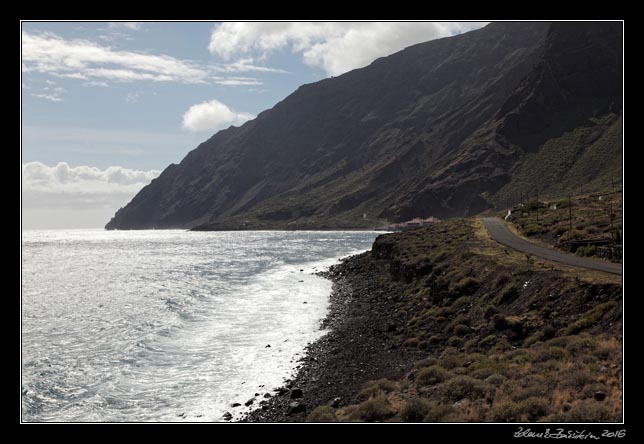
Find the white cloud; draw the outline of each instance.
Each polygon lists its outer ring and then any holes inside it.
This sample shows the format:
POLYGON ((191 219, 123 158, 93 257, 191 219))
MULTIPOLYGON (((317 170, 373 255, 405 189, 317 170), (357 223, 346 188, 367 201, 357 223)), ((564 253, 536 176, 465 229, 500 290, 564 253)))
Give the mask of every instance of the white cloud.
POLYGON ((306 64, 324 69, 329 75, 338 75, 350 70, 368 65, 377 58, 391 54, 414 44, 467 31, 481 27, 485 23, 469 22, 227 22, 216 26, 212 33, 209 48, 210 52, 228 60, 235 57, 251 54, 264 58, 271 52, 286 48, 301 55, 306 64))
POLYGON ((101 81, 90 81, 83 83, 83 86, 90 87, 107 87, 109 86, 107 82, 101 81))
POLYGON ((34 34, 22 31, 22 64, 23 72, 38 72, 61 77, 88 80, 108 80, 122 82, 139 80, 190 83, 204 83, 208 81, 209 72, 191 61, 180 60, 166 55, 154 55, 131 51, 116 50, 85 40, 67 40, 51 33, 34 34))
POLYGON ((23 192, 29 191, 47 194, 84 195, 110 194, 129 194, 138 190, 160 174, 157 170, 146 171, 129 169, 118 166, 112 166, 102 170, 96 167, 84 166, 71 167, 65 162, 60 162, 56 165, 51 167, 37 161, 22 164, 23 192))
POLYGON ((183 128, 193 131, 212 131, 224 128, 230 125, 239 125, 255 117, 255 116, 249 113, 241 112, 237 112, 231 109, 226 105, 216 100, 212 100, 191 106, 183 115, 183 128))
POLYGON ((236 73, 241 72, 252 72, 275 73, 289 74, 289 72, 281 69, 271 68, 254 64, 254 58, 244 58, 231 63, 225 64, 217 65, 211 68, 214 72, 236 73))
POLYGON ((68 91, 62 87, 56 85, 56 83, 51 81, 45 80, 45 83, 51 86, 42 86, 38 87, 35 91, 30 94, 33 97, 41 99, 48 100, 54 102, 59 102, 63 101, 63 95, 68 91))
POLYGON ((256 78, 242 77, 215 77, 214 80, 215 83, 220 85, 235 86, 243 85, 250 86, 262 85, 263 83, 256 78))
POLYGON ((55 102, 61 102, 62 98, 58 95, 54 93, 49 94, 47 93, 32 93, 31 96, 37 98, 43 99, 55 102))
MULTIPOLYGON (((175 82, 186 84, 196 84, 211 83, 228 86, 247 85, 259 85, 263 83, 256 78, 223 77, 218 74, 251 72, 264 73, 286 73, 288 71, 256 65, 254 58, 243 58, 231 63, 207 66, 165 55, 158 55, 114 49, 85 40, 66 40, 52 33, 33 34, 28 32, 22 32, 22 69, 24 73, 36 72, 60 78, 83 80, 85 86, 107 86, 109 82, 132 82, 136 81, 175 82)), ((132 30, 124 22, 117 25, 132 30)))
POLYGON ((73 220, 72 214, 78 219, 74 226, 103 226, 118 208, 127 204, 140 189, 161 173, 155 170, 145 171, 128 169, 115 165, 104 170, 89 166, 70 167, 66 162, 60 162, 54 166, 48 166, 39 162, 22 163, 22 190, 23 226, 39 228, 61 226, 53 220, 34 220, 35 215, 56 215, 65 220, 73 220), (92 220, 81 220, 91 214, 92 220), (101 219, 96 218, 97 213, 101 219))
POLYGON ((118 29, 126 29, 132 31, 138 31, 142 29, 143 23, 141 22, 109 22, 108 25, 109 28, 118 29))
POLYGON ((128 203, 137 192, 161 173, 155 170, 144 171, 112 166, 104 170, 89 166, 70 167, 66 162, 60 162, 54 166, 49 166, 39 162, 22 163, 22 220, 24 228, 56 228, 103 227, 118 209, 128 203))

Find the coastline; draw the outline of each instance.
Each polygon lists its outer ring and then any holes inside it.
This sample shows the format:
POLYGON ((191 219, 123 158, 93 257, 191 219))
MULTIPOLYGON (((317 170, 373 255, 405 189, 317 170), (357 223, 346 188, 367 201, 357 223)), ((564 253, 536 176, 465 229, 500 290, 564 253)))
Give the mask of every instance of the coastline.
POLYGON ((270 398, 261 402, 259 408, 247 414, 240 422, 304 422, 308 414, 317 406, 328 405, 343 407, 357 402, 357 395, 365 382, 382 378, 399 379, 409 372, 418 353, 413 349, 399 347, 398 326, 404 322, 404 316, 395 312, 394 304, 399 296, 382 288, 382 275, 371 264, 370 251, 346 258, 340 263, 319 274, 333 281, 333 288, 330 297, 329 313, 322 323, 322 329, 329 330, 327 334, 306 347, 293 379, 289 380, 270 398), (299 388, 303 396, 292 399, 290 394, 299 388), (290 406, 296 402, 303 407, 290 406))
POLYGON ((507 251, 487 236, 480 220, 460 219, 406 232, 378 236, 370 251, 346 258, 322 275, 333 281, 329 312, 321 327, 329 332, 306 347, 292 378, 242 418, 240 422, 332 422, 341 421, 392 422, 614 422, 622 419, 622 277, 568 267, 542 260, 528 260, 518 252, 507 251))

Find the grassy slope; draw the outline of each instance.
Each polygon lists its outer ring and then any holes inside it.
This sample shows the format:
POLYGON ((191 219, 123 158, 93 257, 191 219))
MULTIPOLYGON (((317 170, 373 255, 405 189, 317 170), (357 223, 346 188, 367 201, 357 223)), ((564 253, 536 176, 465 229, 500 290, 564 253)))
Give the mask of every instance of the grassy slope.
MULTIPOLYGON (((570 240, 593 239, 613 239, 618 238, 621 244, 622 222, 622 199, 621 184, 617 184, 615 192, 609 187, 607 191, 586 194, 569 199, 540 200, 538 206, 535 200, 524 208, 515 207, 509 220, 517 230, 519 234, 547 245, 553 246, 566 250, 565 242, 570 240), (612 211, 612 221, 613 230, 611 234, 611 209, 612 211)), ((581 250, 577 254, 595 255, 594 250, 581 250)))
POLYGON ((621 115, 609 114, 598 118, 590 119, 585 126, 581 126, 548 141, 536 152, 527 154, 525 158, 512 172, 512 179, 497 192, 493 198, 497 207, 508 207, 510 202, 518 202, 519 196, 527 194, 534 197, 538 191, 541 197, 548 196, 562 198, 567 196, 570 190, 575 190, 576 194, 611 189, 611 179, 618 181, 622 178, 622 132, 623 120, 621 115))
POLYGON ((358 397, 360 403, 337 409, 327 406, 319 406, 307 418, 312 421, 427 421, 431 422, 538 421, 617 421, 621 416, 622 391, 621 352, 621 281, 619 277, 591 271, 583 271, 540 260, 526 261, 525 255, 506 251, 487 236, 480 219, 452 220, 432 227, 378 237, 371 254, 370 265, 382 270, 380 286, 388 292, 402 294, 396 308, 408 322, 398 330, 399 345, 417 350, 418 361, 413 371, 400 380, 378 380, 367 383, 358 397))

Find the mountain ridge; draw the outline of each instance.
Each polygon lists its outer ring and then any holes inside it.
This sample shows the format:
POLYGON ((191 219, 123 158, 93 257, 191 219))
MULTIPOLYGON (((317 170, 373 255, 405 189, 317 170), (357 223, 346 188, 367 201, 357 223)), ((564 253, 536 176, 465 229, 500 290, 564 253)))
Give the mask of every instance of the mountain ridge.
POLYGON ((592 23, 502 22, 460 35, 417 44, 343 75, 300 86, 296 91, 246 124, 220 131, 191 151, 180 163, 171 165, 113 216, 106 229, 184 228, 197 229, 320 229, 371 227, 418 217, 450 217, 476 214, 508 200, 517 190, 536 186, 530 173, 540 160, 539 153, 556 156, 571 136, 582 127, 594 136, 593 142, 578 141, 573 164, 595 145, 589 158, 605 161, 594 168, 589 160, 577 168, 581 176, 593 178, 600 187, 607 175, 621 174, 621 97, 621 23, 592 23), (599 89, 592 87, 598 83, 609 85, 599 89))

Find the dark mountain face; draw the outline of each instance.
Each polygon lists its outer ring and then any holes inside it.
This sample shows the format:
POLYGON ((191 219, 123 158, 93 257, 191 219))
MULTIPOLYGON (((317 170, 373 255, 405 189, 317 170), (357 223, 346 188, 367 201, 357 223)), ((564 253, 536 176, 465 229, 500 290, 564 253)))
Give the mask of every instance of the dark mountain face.
MULTIPOLYGON (((416 45, 344 75, 304 86, 242 127, 222 130, 187 155, 179 165, 171 165, 113 217, 106 229, 182 228, 219 229, 372 227, 386 222, 431 216, 445 217, 475 214, 495 204, 519 177, 519 186, 529 186, 531 165, 542 151, 554 156, 563 142, 547 145, 581 128, 592 127, 587 143, 581 142, 569 160, 575 164, 594 143, 589 159, 622 156, 615 131, 621 131, 621 23, 493 23, 477 31, 416 45)), ((588 159, 578 169, 586 175, 602 177, 606 164, 593 166, 588 159)))

